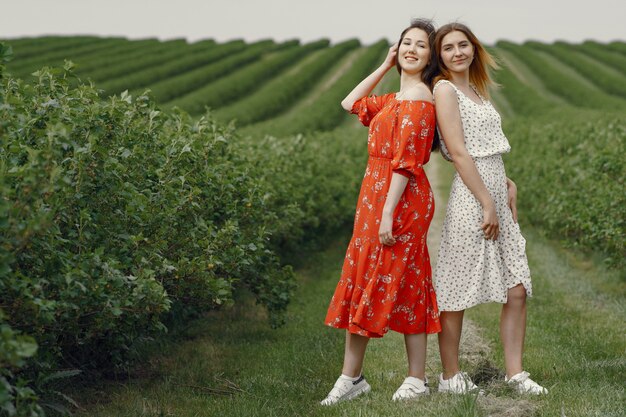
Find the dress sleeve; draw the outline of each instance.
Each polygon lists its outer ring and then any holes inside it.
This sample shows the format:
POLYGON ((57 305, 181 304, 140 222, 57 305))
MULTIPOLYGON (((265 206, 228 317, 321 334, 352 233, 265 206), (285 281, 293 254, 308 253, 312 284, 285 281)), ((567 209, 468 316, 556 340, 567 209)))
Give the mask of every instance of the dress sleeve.
POLYGON ((394 143, 393 159, 391 165, 394 172, 410 178, 413 175, 418 175, 430 156, 430 152, 434 135, 435 123, 434 108, 423 108, 419 110, 419 117, 412 117, 406 112, 399 121, 400 125, 397 130, 398 134, 394 143))
POLYGON ((363 125, 368 126, 375 115, 382 109, 386 102, 389 97, 389 94, 381 96, 371 95, 373 96, 366 96, 356 101, 353 105, 351 111, 352 114, 356 114, 363 125))

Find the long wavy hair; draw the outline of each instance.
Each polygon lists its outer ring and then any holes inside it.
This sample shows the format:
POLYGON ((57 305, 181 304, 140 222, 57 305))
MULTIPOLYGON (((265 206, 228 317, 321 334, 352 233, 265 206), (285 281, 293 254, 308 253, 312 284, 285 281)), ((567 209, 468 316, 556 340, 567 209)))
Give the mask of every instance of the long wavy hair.
MULTIPOLYGON (((421 74, 421 79, 429 88, 432 91, 436 78, 439 73, 439 67, 435 50, 436 29, 434 23, 428 19, 419 18, 411 20, 410 26, 403 30, 397 43, 397 47, 399 48, 402 41, 408 31, 415 28, 422 30, 427 34, 430 51, 430 57, 428 65, 424 69, 421 74)), ((440 137, 436 128, 431 150, 435 150, 439 147, 440 137)), ((399 74, 403 73, 399 61, 399 54, 396 54, 396 67, 399 74)))
POLYGON ((443 38, 450 33, 456 31, 462 32, 473 46, 474 50, 474 56, 469 69, 469 78, 471 83, 475 86, 479 93, 485 97, 489 98, 489 87, 497 85, 490 76, 490 71, 498 69, 499 67, 496 61, 486 50, 474 34, 465 24, 454 22, 442 26, 437 31, 435 37, 435 45, 434 50, 439 69, 439 73, 435 78, 435 83, 441 79, 451 80, 450 72, 441 59, 441 50, 443 38))

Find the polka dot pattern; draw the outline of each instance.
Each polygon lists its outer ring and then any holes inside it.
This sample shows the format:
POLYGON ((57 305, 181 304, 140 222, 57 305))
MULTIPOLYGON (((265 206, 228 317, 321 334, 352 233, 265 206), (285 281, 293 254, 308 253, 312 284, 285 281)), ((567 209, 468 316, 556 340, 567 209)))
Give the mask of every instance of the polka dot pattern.
MULTIPOLYGON (((505 170, 501 154, 511 149, 501 129, 500 117, 490 102, 481 97, 482 104, 475 103, 448 81, 443 80, 436 83, 435 90, 443 83, 449 83, 456 90, 461 116, 466 146, 484 183, 495 202, 501 232, 497 240, 486 240, 481 228, 483 213, 481 205, 457 173, 453 180, 444 222, 437 263, 434 273, 435 286, 439 311, 460 311, 481 303, 492 302, 507 303, 507 290, 521 283, 525 288, 528 296, 532 296, 532 286, 525 249, 525 241, 508 205, 508 196, 505 170)), ((446 159, 451 160, 443 138, 442 153, 446 159)))

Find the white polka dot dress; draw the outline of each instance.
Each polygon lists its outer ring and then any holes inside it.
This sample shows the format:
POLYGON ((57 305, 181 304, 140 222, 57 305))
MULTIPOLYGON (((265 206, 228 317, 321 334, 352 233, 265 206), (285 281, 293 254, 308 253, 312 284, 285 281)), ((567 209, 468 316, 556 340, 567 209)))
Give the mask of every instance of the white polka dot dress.
MULTIPOLYGON (((518 224, 514 222, 508 203, 506 176, 501 154, 510 151, 510 146, 501 128, 500 116, 491 103, 480 96, 482 104, 474 102, 448 80, 441 80, 435 85, 434 90, 444 83, 451 85, 456 92, 459 105, 466 148, 472 158, 485 185, 495 202, 500 228, 498 240, 485 240, 481 226, 483 219, 482 207, 457 172, 454 178, 446 211, 437 263, 434 274, 437 301, 440 311, 459 311, 486 302, 507 303, 507 290, 521 283, 524 287, 528 296, 532 296, 532 286, 525 249, 525 242, 518 224)), ((441 151, 445 159, 452 160, 445 146, 445 138, 441 139, 441 151)))

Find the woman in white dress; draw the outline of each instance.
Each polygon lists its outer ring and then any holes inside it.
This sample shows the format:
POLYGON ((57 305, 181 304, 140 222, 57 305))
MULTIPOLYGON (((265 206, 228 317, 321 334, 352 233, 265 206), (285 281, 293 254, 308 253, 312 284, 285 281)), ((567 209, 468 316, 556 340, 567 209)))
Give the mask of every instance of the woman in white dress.
POLYGON ((503 303, 500 326, 501 338, 504 350, 506 373, 505 379, 521 393, 544 394, 548 391, 532 380, 522 366, 522 357, 526 323, 526 297, 532 295, 531 279, 525 252, 525 241, 517 224, 516 185, 506 177, 501 154, 510 151, 509 143, 502 131, 500 116, 489 101, 487 88, 492 83, 487 70, 496 67, 495 62, 467 26, 459 23, 443 25, 437 32, 435 46, 441 73, 434 89, 438 125, 442 139, 441 150, 445 158, 453 162, 457 171, 452 184, 434 278, 442 330, 438 337, 443 370, 439 383, 439 392, 464 393, 478 388, 465 373, 459 370, 458 355, 464 310, 478 304, 489 302, 503 303))

